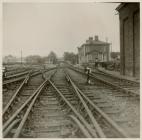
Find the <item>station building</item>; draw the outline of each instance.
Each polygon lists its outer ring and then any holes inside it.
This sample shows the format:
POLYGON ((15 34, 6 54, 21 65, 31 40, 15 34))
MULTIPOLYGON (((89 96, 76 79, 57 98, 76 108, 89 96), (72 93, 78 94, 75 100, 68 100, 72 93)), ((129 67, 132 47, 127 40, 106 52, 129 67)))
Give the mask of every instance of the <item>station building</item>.
POLYGON ((94 40, 93 37, 89 37, 89 39, 85 41, 87 42, 83 44, 82 43, 81 47, 78 47, 78 54, 79 64, 92 63, 96 62, 94 61, 104 62, 109 61, 110 57, 110 48, 109 50, 110 44, 106 42, 104 42, 99 40, 98 36, 95 36, 94 40))
POLYGON ((119 12, 120 28, 120 67, 120 73, 123 75, 127 75, 135 77, 139 77, 140 73, 140 4, 138 3, 122 3, 115 9, 119 12))

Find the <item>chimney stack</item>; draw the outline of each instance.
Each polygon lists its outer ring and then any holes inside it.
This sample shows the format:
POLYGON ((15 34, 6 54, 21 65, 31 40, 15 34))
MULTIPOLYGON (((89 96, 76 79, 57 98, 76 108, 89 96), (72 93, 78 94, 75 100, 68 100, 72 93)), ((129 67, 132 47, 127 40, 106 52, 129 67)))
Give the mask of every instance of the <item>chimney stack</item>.
POLYGON ((99 40, 97 34, 95 37, 95 41, 98 41, 99 40))

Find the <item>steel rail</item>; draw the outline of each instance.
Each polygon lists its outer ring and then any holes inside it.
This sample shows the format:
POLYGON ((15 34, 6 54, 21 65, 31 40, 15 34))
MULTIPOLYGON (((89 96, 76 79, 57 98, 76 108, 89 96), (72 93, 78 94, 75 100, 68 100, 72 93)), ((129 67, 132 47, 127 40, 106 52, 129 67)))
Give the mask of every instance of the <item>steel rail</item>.
MULTIPOLYGON (((17 129, 16 130, 16 134, 15 132, 14 137, 18 137, 20 134, 24 124, 27 118, 29 113, 30 113, 31 109, 35 102, 42 89, 44 88, 46 83, 47 83, 48 79, 50 79, 56 72, 55 70, 55 72, 51 74, 46 78, 44 75, 43 77, 45 80, 34 93, 37 95, 34 95, 32 99, 29 101, 31 101, 29 106, 28 106, 28 110, 27 108, 26 112, 21 120, 21 121, 17 129)), ((5 137, 6 135, 11 129, 13 128, 11 127, 15 125, 12 125, 14 121, 9 125, 8 125, 6 129, 4 131, 5 134, 6 132, 5 137), (8 132, 7 131, 8 129, 8 132)), ((25 108, 21 108, 19 113, 16 113, 17 115, 25 108)), ((27 105, 30 103, 28 101, 26 105, 27 105)), ((13 120, 15 118, 14 116, 13 120)))
POLYGON ((8 109, 9 107, 12 103, 15 98, 19 93, 24 85, 26 84, 29 79, 29 75, 27 75, 23 82, 21 84, 12 97, 8 103, 3 110, 2 116, 3 115, 4 115, 8 109))
MULTIPOLYGON (((112 87, 112 86, 120 91, 121 91, 125 93, 127 93, 133 96, 135 96, 139 98, 140 95, 135 92, 129 90, 121 87, 117 85, 107 81, 105 81, 100 78, 99 78, 92 74, 90 74, 90 77, 99 81, 112 87)), ((87 74, 83 72, 76 69, 69 67, 73 70, 79 72, 85 75, 87 75, 87 74)))
POLYGON ((72 81, 70 77, 69 77, 67 73, 66 74, 66 75, 68 79, 68 80, 71 84, 77 95, 79 99, 83 105, 83 106, 85 109, 90 119, 91 120, 94 127, 98 136, 102 138, 106 138, 106 136, 103 131, 102 129, 94 117, 92 113, 85 102, 81 95, 80 95, 76 86, 72 81))
POLYGON ((88 123, 82 116, 71 104, 66 98, 54 84, 53 82, 50 81, 52 80, 48 80, 53 87, 57 92, 58 94, 61 98, 68 106, 74 113, 79 119, 80 121, 81 119, 81 121, 85 126, 88 130, 88 131, 91 135, 93 137, 97 137, 96 131, 91 127, 88 123))
POLYGON ((17 129, 16 128, 16 132, 13 137, 14 138, 18 138, 25 123, 32 108, 35 102, 43 89, 46 85, 49 79, 51 79, 51 78, 56 72, 56 71, 51 74, 46 78, 44 74, 42 72, 43 77, 45 80, 44 85, 43 83, 42 87, 39 88, 41 89, 39 89, 34 97, 31 102, 27 110, 26 111, 26 112, 23 117, 17 129))
MULTIPOLYGON (((14 94, 8 103, 3 110, 2 116, 3 115, 4 115, 14 100, 19 93, 22 89, 25 84, 27 84, 28 81, 30 77, 30 73, 25 77, 25 79, 24 80, 14 94)), ((31 74, 31 77, 35 76, 40 73, 38 71, 37 73, 31 74)))
MULTIPOLYGON (((3 82, 3 86, 9 84, 20 81, 26 78, 25 77, 24 75, 23 77, 15 78, 16 79, 7 80, 3 82)), ((33 72, 35 73, 31 74, 31 77, 42 73, 38 71, 39 72, 33 72)))
POLYGON ((18 138, 25 123, 32 108, 36 100, 43 89, 47 83, 48 79, 47 81, 46 79, 44 83, 37 92, 33 99, 28 107, 28 110, 27 108, 26 112, 23 117, 17 129, 16 130, 15 134, 14 134, 13 138, 18 138))
POLYGON ((114 129, 122 136, 128 138, 130 137, 126 132, 113 121, 109 116, 105 113, 97 106, 84 94, 83 93, 76 85, 78 91, 79 91, 80 94, 86 101, 87 102, 92 106, 94 110, 98 112, 108 123, 109 125, 113 127, 113 129, 114 129))
POLYGON ((6 73, 6 77, 14 75, 20 73, 25 72, 29 70, 32 70, 30 69, 25 69, 23 68, 22 70, 18 68, 17 69, 9 71, 8 70, 4 73, 6 73))
POLYGON ((86 96, 78 89, 82 96, 84 96, 84 97, 88 102, 91 106, 92 105, 93 108, 100 114, 101 114, 102 117, 107 121, 109 125, 113 127, 121 136, 128 138, 131 137, 125 132, 127 131, 125 131, 120 127, 116 124, 118 123, 116 123, 105 113, 98 107, 86 96))
POLYGON ((83 124, 82 124, 78 118, 72 115, 69 115, 68 117, 75 122, 81 131, 83 135, 87 138, 91 138, 92 136, 88 133, 90 132, 86 131, 86 129, 83 124))
POLYGON ((7 80, 3 82, 3 86, 9 84, 23 80, 25 77, 26 76, 22 77, 21 77, 13 79, 7 80))
POLYGON ((40 89, 42 86, 46 81, 46 79, 37 89, 25 102, 18 110, 16 110, 14 114, 5 122, 3 126, 3 130, 7 129, 6 128, 14 119, 21 111, 21 109, 22 111, 25 107, 32 99, 40 89))
MULTIPOLYGON (((109 73, 107 73, 98 69, 95 70, 97 70, 101 73, 98 73, 98 74, 102 73, 103 75, 107 76, 120 80, 125 81, 131 83, 137 84, 139 87, 140 83, 140 82, 127 79, 123 78, 124 77, 121 78, 117 76, 113 75, 109 73)), ((77 69, 83 71, 85 70, 83 68, 75 67, 74 65, 66 63, 70 66, 69 67, 75 68, 73 69, 77 69)), ((93 71, 93 73, 97 73, 96 72, 93 71)))
MULTIPOLYGON (((103 71, 96 68, 95 69, 99 72, 92 71, 92 73, 97 74, 101 74, 112 78, 115 79, 126 82, 136 84, 139 86, 141 84, 137 81, 135 81, 128 79, 122 78, 124 77, 121 78, 117 76, 113 75, 109 73, 107 73, 103 71)), ((69 65, 72 67, 79 70, 84 71, 84 69, 82 68, 72 66, 74 65, 69 65)))
MULTIPOLYGON (((134 81, 123 78, 124 77, 121 78, 117 76, 113 75, 109 73, 107 73, 101 70, 97 69, 96 70, 101 73, 98 73, 98 74, 102 73, 103 75, 112 77, 113 78, 117 79, 131 83, 138 84, 139 87, 140 83, 138 81, 134 81)), ((97 73, 96 72, 93 71, 93 73, 97 73)))
POLYGON ((139 94, 137 93, 124 88, 112 83, 107 81, 105 81, 99 78, 94 75, 90 75, 91 77, 96 79, 106 84, 114 87, 118 89, 123 92, 127 93, 133 96, 139 97, 139 94))
POLYGON ((22 76, 30 72, 30 70, 27 70, 29 71, 19 73, 17 74, 11 75, 4 78, 6 79, 11 79, 17 77, 22 76))
MULTIPOLYGON (((3 86, 9 84, 20 81, 26 78, 25 77, 24 75, 23 77, 21 77, 9 80, 5 80, 3 83, 3 86)), ((31 77, 42 73, 43 72, 37 71, 35 71, 35 72, 31 74, 31 77)), ((48 72, 48 71, 56 69, 56 66, 55 68, 51 68, 44 71, 44 72, 48 72)))
POLYGON ((16 125, 20 122, 20 119, 15 119, 6 129, 3 133, 3 137, 6 137, 10 130, 16 125))

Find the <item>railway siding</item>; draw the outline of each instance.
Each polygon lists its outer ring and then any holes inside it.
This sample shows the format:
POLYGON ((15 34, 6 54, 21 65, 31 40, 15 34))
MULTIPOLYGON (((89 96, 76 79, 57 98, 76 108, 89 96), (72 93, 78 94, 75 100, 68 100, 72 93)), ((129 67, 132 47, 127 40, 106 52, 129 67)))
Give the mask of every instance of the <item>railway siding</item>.
MULTIPOLYGON (((122 79, 124 80, 114 77, 113 77, 103 73, 104 74, 100 73, 92 73, 91 72, 90 77, 97 80, 97 81, 101 81, 100 82, 105 84, 106 86, 106 84, 117 89, 117 90, 121 90, 120 91, 130 95, 131 96, 136 96, 139 100, 139 90, 140 86, 139 88, 139 83, 130 81, 128 80, 126 80, 122 79), (96 75, 98 74, 99 76, 96 75)), ((86 75, 82 69, 76 68, 72 66, 70 66, 68 67, 74 70, 83 74, 84 75, 86 75)))
POLYGON ((91 138, 104 138, 106 137, 111 138, 115 137, 117 138, 132 137, 136 138, 139 137, 139 100, 135 97, 123 93, 119 90, 106 84, 97 79, 93 79, 91 82, 91 85, 86 85, 86 75, 65 67, 61 67, 47 72, 46 71, 41 71, 42 74, 36 75, 32 77, 27 80, 26 85, 20 93, 17 101, 20 103, 11 106, 12 110, 8 111, 8 117, 4 121, 3 131, 4 137, 41 138, 80 138, 84 137, 91 138), (136 116, 130 114, 135 110, 137 112, 136 116))
POLYGON ((111 88, 107 86, 105 88, 104 84, 97 84, 96 80, 93 85, 86 85, 86 76, 82 76, 77 72, 68 69, 68 71, 73 80, 78 86, 84 94, 85 95, 90 99, 100 108, 114 120, 120 127, 124 128, 131 137, 139 137, 140 126, 139 124, 140 120, 139 115, 140 117, 140 113, 139 100, 136 98, 132 96, 127 95, 127 96, 123 94, 119 91, 115 89, 111 88))

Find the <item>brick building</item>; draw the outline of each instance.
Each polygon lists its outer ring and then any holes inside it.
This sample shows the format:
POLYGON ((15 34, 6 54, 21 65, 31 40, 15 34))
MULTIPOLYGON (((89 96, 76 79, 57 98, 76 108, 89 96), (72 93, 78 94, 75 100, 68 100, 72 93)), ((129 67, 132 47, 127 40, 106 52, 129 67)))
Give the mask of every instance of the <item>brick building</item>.
POLYGON ((139 77, 140 73, 140 7, 139 3, 122 3, 115 9, 119 12, 120 26, 120 60, 121 66, 120 71, 122 75, 127 75, 137 77, 139 77))
POLYGON ((78 47, 78 52, 79 64, 90 63, 92 63, 96 61, 96 60, 100 62, 109 61, 110 56, 109 49, 110 44, 106 42, 100 41, 98 37, 99 36, 95 36, 94 40, 93 37, 89 37, 89 39, 85 41, 87 42, 82 45, 80 46, 82 47, 78 47))

